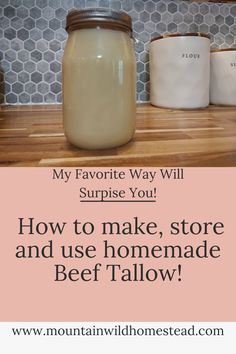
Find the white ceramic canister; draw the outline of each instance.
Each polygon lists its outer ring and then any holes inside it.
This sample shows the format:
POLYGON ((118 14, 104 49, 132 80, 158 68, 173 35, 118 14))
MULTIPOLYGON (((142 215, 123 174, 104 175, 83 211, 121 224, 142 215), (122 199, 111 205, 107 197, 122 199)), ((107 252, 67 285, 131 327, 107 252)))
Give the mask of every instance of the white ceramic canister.
POLYGON ((130 16, 125 13, 100 8, 90 9, 80 11, 74 10, 68 13, 66 29, 68 33, 68 38, 63 57, 63 120, 65 134, 69 142, 78 147, 88 149, 100 149, 116 147, 126 143, 132 138, 135 130, 136 108, 136 63, 132 35, 132 24, 130 16))
POLYGON ((211 53, 211 68, 210 91, 210 103, 218 105, 236 105, 236 49, 220 49, 218 50, 213 50, 211 53))
POLYGON ((161 107, 177 109, 190 109, 207 107, 209 104, 210 65, 210 39, 207 34, 199 33, 189 33, 185 34, 171 34, 156 38, 151 41, 150 48, 150 96, 151 104, 161 107))

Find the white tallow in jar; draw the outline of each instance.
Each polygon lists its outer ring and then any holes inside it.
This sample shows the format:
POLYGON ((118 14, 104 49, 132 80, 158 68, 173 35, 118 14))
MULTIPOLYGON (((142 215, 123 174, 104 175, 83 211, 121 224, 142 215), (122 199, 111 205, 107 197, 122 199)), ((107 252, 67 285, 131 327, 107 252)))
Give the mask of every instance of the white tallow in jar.
POLYGON ((78 147, 88 149, 99 149, 112 148, 127 143, 132 137, 135 130, 136 108, 136 64, 133 43, 131 18, 126 13, 103 9, 90 9, 80 11, 74 10, 68 14, 66 28, 69 34, 63 57, 63 120, 65 134, 69 142, 78 147))
POLYGON ((207 107, 209 104, 210 66, 210 39, 207 34, 199 33, 188 33, 184 34, 172 34, 152 39, 150 46, 150 87, 151 103, 156 106, 177 109, 190 109, 207 107))
POLYGON ((217 50, 213 50, 211 53, 211 68, 210 91, 210 103, 218 105, 229 105, 236 106, 236 49, 221 49, 217 50))

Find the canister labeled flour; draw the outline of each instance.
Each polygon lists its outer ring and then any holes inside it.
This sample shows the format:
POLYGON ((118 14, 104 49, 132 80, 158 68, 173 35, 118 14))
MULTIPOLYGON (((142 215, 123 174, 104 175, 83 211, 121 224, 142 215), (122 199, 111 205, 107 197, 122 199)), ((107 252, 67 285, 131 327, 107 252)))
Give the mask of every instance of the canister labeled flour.
POLYGON ((173 34, 155 38, 151 41, 150 48, 150 99, 152 104, 160 107, 182 109, 192 109, 205 107, 209 105, 210 60, 210 39, 208 35, 200 33, 189 33, 185 34, 173 34))
POLYGON ((217 50, 213 50, 211 53, 211 69, 210 92, 210 101, 212 104, 225 105, 236 105, 236 49, 221 49, 217 50))
POLYGON ((63 58, 63 118, 65 135, 71 143, 79 147, 89 149, 101 149, 115 147, 126 143, 132 138, 135 128, 136 104, 136 64, 133 43, 131 18, 126 13, 103 9, 90 9, 80 11, 74 10, 68 14, 66 28, 69 34, 63 58))

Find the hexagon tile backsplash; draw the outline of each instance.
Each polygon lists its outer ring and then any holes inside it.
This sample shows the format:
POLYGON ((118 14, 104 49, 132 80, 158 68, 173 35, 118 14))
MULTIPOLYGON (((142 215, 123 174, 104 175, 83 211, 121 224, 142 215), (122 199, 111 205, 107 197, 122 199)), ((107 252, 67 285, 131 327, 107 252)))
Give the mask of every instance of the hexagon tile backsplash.
POLYGON ((107 7, 128 12, 133 20, 134 35, 137 40, 136 46, 137 66, 137 101, 149 101, 149 42, 152 37, 166 33, 195 31, 206 32, 212 34, 212 47, 232 47, 236 46, 234 38, 236 31, 236 4, 202 2, 175 0, 150 0, 146 1, 136 0, 125 0, 121 1, 111 0, 0 0, 0 103, 11 104, 48 104, 61 102, 61 60, 67 36, 64 28, 67 11, 73 8, 81 9, 87 7, 107 7))

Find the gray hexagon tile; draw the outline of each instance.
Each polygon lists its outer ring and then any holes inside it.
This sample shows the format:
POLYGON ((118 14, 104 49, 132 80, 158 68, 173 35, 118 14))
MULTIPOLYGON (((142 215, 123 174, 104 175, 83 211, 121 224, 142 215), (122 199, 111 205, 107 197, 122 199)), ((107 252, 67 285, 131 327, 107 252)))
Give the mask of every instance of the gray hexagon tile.
POLYGON ((85 0, 0 0, 0 103, 10 104, 55 103, 61 102, 61 61, 67 37, 64 27, 66 14, 72 8, 82 9, 86 7, 102 7, 125 11, 129 13, 133 21, 134 35, 136 39, 135 47, 137 62, 137 100, 142 101, 149 101, 149 43, 151 38, 170 32, 180 32, 197 31, 210 33, 212 38, 212 47, 236 47, 235 37, 236 33, 236 4, 230 3, 217 3, 177 0, 85 0))

